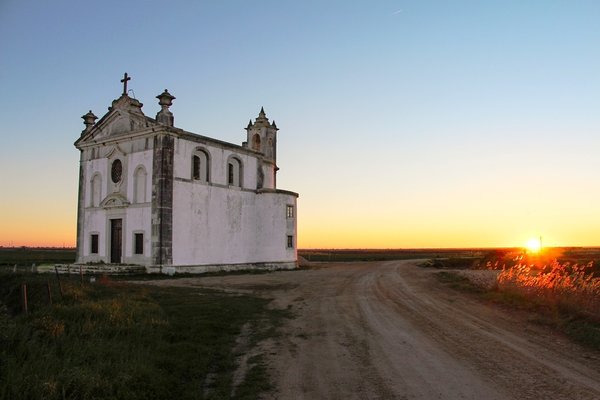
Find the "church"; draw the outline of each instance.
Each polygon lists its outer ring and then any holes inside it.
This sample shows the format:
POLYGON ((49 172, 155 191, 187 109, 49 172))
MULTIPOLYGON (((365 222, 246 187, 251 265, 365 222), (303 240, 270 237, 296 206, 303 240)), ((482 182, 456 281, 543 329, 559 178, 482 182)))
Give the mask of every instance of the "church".
POLYGON ((74 145, 80 152, 77 228, 77 264, 109 264, 113 266, 143 266, 147 272, 199 272, 256 268, 289 269, 297 267, 297 193, 276 189, 278 127, 268 119, 263 109, 246 127, 245 142, 237 145, 174 127, 174 116, 170 109, 175 97, 165 90, 157 96, 160 108, 154 119, 145 115, 140 101, 128 95, 127 84, 131 78, 124 74, 122 95, 114 101, 100 120, 90 111, 83 116, 85 128, 74 145))

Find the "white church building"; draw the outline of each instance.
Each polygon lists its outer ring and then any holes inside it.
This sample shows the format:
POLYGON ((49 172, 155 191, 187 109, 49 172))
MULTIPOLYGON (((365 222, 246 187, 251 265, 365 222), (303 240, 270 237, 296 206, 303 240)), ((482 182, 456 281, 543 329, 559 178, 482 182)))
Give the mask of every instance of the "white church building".
POLYGON ((99 120, 91 111, 83 116, 85 128, 74 145, 80 152, 79 186, 77 224, 77 264, 143 265, 148 272, 200 272, 223 269, 267 268, 295 268, 297 264, 297 193, 276 189, 277 126, 267 118, 262 108, 256 120, 246 126, 246 139, 241 146, 183 130, 174 126, 174 117, 169 108, 175 98, 166 90, 158 96, 160 108, 155 119, 144 115, 141 103, 128 95, 127 83, 130 78, 124 74, 122 95, 114 101, 106 114, 99 120))

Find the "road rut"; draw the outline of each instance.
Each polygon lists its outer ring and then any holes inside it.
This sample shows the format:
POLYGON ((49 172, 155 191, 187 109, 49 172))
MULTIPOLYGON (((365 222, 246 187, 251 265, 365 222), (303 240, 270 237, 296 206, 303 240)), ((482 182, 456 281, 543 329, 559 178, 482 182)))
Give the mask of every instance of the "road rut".
POLYGON ((525 399, 600 399, 600 354, 582 348, 546 327, 530 322, 527 314, 502 309, 443 286, 434 277, 435 270, 418 267, 416 260, 360 263, 331 263, 315 269, 278 272, 261 275, 235 275, 219 277, 192 278, 174 281, 181 285, 204 286, 253 293, 273 298, 275 307, 290 308, 295 316, 282 326, 282 335, 261 345, 266 353, 275 388, 266 398, 281 399, 525 399))

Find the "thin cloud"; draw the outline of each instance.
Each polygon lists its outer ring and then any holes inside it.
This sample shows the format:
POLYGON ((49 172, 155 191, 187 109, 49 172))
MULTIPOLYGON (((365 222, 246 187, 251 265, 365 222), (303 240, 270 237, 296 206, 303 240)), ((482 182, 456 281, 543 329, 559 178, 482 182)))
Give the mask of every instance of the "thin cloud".
POLYGON ((403 10, 401 9, 398 10, 393 12, 391 15, 396 15, 403 12, 403 10))

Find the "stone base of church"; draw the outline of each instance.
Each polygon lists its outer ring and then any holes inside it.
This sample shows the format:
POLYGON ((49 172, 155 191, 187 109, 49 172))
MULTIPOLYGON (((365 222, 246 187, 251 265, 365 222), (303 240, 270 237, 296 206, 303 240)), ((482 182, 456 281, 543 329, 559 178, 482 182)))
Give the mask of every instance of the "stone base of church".
POLYGON ((287 270, 291 270, 298 267, 298 262, 269 262, 267 263, 252 263, 230 264, 200 265, 168 266, 146 266, 146 271, 149 273, 161 273, 171 275, 183 273, 192 274, 199 274, 213 272, 226 272, 237 271, 260 270, 264 271, 287 270))
POLYGON ((46 268, 38 268, 38 272, 42 272, 53 273, 57 272, 60 274, 77 274, 81 273, 87 275, 99 275, 138 274, 143 274, 147 272, 146 266, 137 265, 111 264, 93 263, 95 264, 57 264, 53 267, 49 266, 46 268))
POLYGON ((151 266, 116 264, 57 264, 54 266, 38 267, 36 271, 41 272, 67 274, 104 275, 158 273, 172 275, 184 273, 189 274, 199 274, 211 272, 224 272, 237 271, 260 270, 266 271, 283 270, 290 270, 298 267, 298 262, 271 262, 267 263, 252 263, 230 264, 206 265, 166 266, 151 266))

